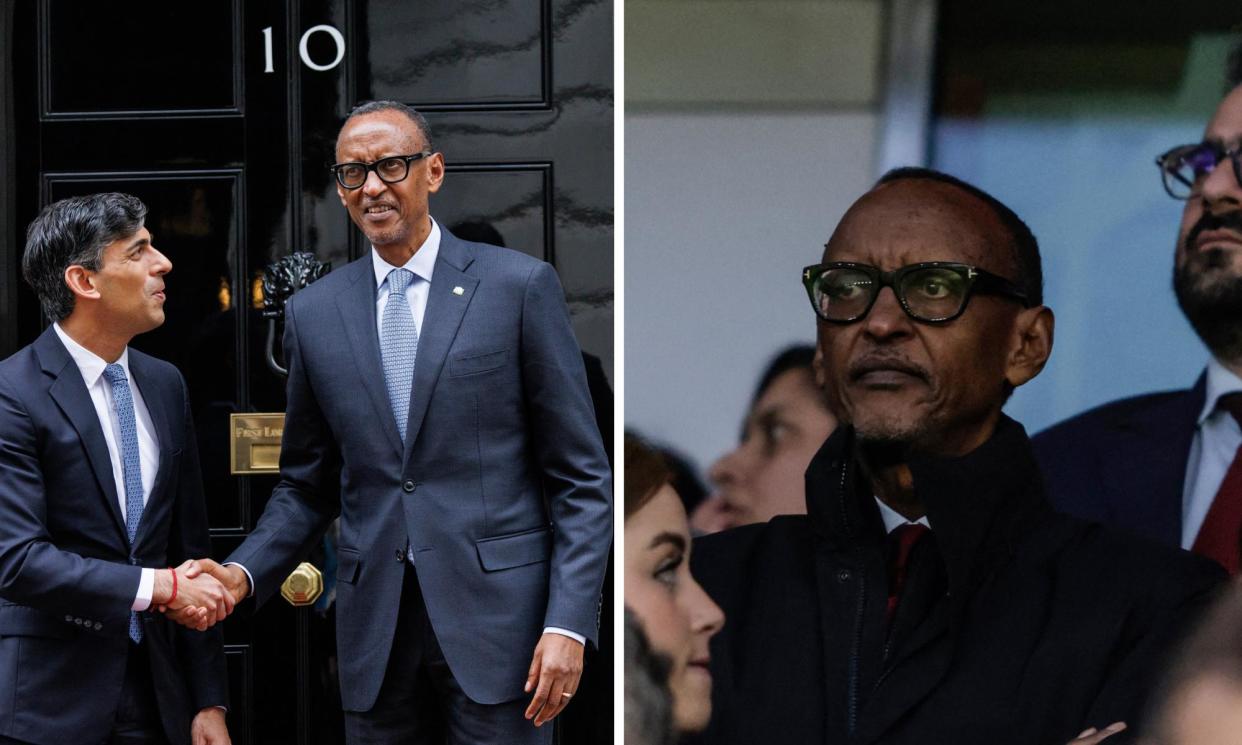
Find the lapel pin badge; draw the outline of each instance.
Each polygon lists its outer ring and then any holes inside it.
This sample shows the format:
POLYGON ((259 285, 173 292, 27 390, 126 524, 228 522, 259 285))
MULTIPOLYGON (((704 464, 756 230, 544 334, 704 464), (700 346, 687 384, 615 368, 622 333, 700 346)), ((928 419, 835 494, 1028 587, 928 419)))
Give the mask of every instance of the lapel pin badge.
POLYGON ((455 286, 453 289, 453 294, 460 296, 463 295, 464 291, 463 287, 459 286, 455 286))

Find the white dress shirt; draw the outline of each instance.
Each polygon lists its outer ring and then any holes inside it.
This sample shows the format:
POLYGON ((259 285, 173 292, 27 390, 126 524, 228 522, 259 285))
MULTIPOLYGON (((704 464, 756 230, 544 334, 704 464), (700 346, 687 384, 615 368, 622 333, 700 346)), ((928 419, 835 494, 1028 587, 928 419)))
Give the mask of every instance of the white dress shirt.
MULTIPOLYGON (((405 294, 416 328, 421 337, 428 298, 436 261, 440 246, 442 232, 437 222, 433 218, 431 230, 423 243, 401 268, 408 269, 415 277, 406 287, 405 294)), ((390 293, 387 279, 390 272, 397 268, 384 260, 373 246, 371 254, 376 287, 376 328, 378 336, 382 336, 382 320, 390 293)), ((585 645, 585 637, 572 631, 555 627, 545 627, 544 633, 554 633, 568 637, 585 645)), ((248 570, 243 566, 238 564, 246 574, 253 593, 253 580, 248 570)))
MULTIPOLYGON (((432 219, 432 227, 428 236, 420 247, 402 267, 413 273, 414 279, 406 286, 405 293, 417 330, 421 334, 430 287, 441 240, 441 231, 437 223, 432 219)), ((381 258, 377 250, 372 246, 372 259, 377 289, 376 298, 376 312, 377 332, 382 338, 382 320, 390 292, 387 280, 388 275, 395 267, 381 258)))
MULTIPOLYGON (((67 335, 57 322, 53 328, 79 369, 95 409, 107 446, 122 518, 128 520, 122 456, 120 450, 120 427, 112 397, 111 385, 103 376, 104 369, 109 363, 80 345, 67 335)), ((116 362, 125 370, 133 400, 141 467, 143 506, 147 504, 159 465, 159 444, 147 407, 138 386, 134 382, 128 363, 128 347, 116 362)), ((140 612, 149 608, 153 592, 154 568, 143 568, 132 610, 140 612)))
POLYGON ((910 524, 917 524, 922 525, 930 530, 931 526, 926 516, 922 517, 913 523, 885 503, 877 497, 875 497, 886 531, 886 534, 890 534, 899 527, 910 524))
POLYGON ((1184 489, 1181 547, 1188 550, 1192 547, 1201 527, 1242 441, 1242 428, 1229 412, 1217 409, 1217 402, 1223 395, 1242 391, 1242 380, 1213 357, 1207 365, 1205 404, 1199 415, 1188 458, 1184 489))

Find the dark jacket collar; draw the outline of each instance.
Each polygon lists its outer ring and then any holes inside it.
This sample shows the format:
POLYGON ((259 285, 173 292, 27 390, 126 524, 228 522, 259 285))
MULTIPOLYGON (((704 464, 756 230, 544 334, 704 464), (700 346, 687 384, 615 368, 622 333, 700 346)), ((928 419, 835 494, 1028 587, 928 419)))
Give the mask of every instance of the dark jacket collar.
MULTIPOLYGON (((1052 511, 1043 495, 1043 483, 1024 428, 1003 414, 993 435, 975 451, 960 457, 915 456, 909 462, 917 495, 925 507, 948 573, 950 593, 960 596, 977 586, 986 572, 1014 553, 1015 546, 1052 511)), ((817 537, 836 550, 846 550, 883 540, 883 529, 871 488, 854 456, 855 438, 852 427, 839 427, 813 459, 806 474, 808 513, 817 537)))

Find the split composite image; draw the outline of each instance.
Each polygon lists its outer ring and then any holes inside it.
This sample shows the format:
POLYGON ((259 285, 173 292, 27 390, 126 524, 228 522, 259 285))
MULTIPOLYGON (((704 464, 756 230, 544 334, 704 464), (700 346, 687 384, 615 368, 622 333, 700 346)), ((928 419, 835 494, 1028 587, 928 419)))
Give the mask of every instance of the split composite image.
POLYGON ((0 18, 0 744, 788 744, 1230 745, 1242 737, 1242 430, 1242 43, 1242 10, 1229 3, 907 0, 326 0, 82 3, 69 0, 5 0, 0 18))

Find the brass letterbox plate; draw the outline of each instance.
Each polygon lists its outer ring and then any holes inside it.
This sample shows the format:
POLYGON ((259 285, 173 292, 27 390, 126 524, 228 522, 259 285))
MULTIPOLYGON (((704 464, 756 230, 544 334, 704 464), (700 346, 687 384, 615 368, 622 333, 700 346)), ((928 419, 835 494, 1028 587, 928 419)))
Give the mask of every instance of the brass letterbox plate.
POLYGON ((230 415, 230 472, 235 475, 258 474, 274 474, 279 472, 279 455, 285 417, 284 413, 235 413, 230 415))
POLYGON ((306 606, 314 604, 323 592, 323 586, 322 573, 311 563, 303 562, 289 576, 281 586, 281 595, 293 606, 306 606))

